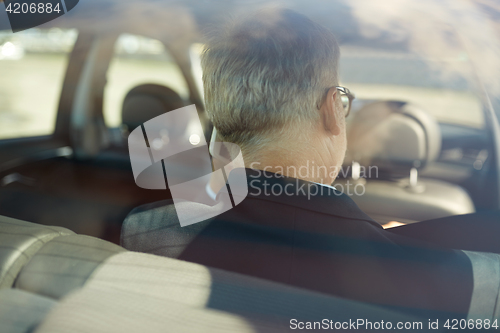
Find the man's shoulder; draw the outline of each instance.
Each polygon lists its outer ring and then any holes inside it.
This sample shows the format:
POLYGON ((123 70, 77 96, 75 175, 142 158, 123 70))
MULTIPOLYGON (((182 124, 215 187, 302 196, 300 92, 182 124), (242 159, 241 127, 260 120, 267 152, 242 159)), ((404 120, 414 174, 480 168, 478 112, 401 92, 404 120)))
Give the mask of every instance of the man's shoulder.
POLYGON ((255 199, 263 203, 263 201, 280 205, 282 209, 288 209, 298 211, 304 216, 314 216, 315 219, 327 221, 332 223, 336 221, 358 221, 363 225, 367 224, 377 228, 381 228, 379 224, 362 211, 349 196, 333 187, 264 171, 251 169, 246 169, 248 184, 248 195, 245 201, 250 204, 250 200, 255 199))
POLYGON ((126 247, 132 237, 138 237, 144 234, 148 234, 157 230, 164 229, 174 224, 173 220, 176 216, 172 200, 161 200, 163 201, 145 204, 135 208, 129 213, 122 224, 121 237, 121 244, 126 247))
POLYGON ((176 257, 195 235, 204 227, 205 223, 201 223, 185 227, 181 227, 174 205, 173 200, 165 200, 157 202, 151 203, 140 206, 132 210, 125 219, 122 226, 120 243, 127 249, 134 251, 158 254, 170 257, 176 257))
POLYGON ((144 230, 148 230, 154 226, 163 227, 174 223, 174 218, 176 218, 175 209, 173 200, 166 200, 145 204, 135 208, 128 214, 124 222, 124 227, 132 227, 137 228, 137 231, 144 230))

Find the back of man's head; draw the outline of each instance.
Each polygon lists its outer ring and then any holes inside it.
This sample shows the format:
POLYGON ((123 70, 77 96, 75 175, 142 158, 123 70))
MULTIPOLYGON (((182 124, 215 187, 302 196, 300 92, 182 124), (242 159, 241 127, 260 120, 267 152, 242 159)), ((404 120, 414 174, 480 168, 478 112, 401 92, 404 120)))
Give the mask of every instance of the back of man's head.
POLYGON ((302 15, 290 10, 278 9, 267 9, 236 20, 209 38, 202 56, 202 65, 206 107, 209 115, 222 140, 236 143, 244 150, 258 149, 273 141, 280 140, 291 134, 293 128, 300 128, 318 121, 319 115, 317 108, 321 103, 327 89, 337 84, 337 66, 339 55, 338 45, 333 34, 325 28, 302 15))

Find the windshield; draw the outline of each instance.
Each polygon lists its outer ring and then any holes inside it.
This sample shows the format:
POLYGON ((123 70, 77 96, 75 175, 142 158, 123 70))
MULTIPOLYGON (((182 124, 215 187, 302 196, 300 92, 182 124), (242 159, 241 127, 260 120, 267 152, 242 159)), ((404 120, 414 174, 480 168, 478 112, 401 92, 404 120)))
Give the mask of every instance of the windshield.
POLYGON ((341 50, 340 71, 340 79, 343 85, 348 86, 356 95, 356 99, 377 100, 375 99, 405 101, 421 107, 442 123, 448 123, 477 128, 482 128, 484 124, 483 112, 481 102, 474 92, 472 81, 460 74, 451 75, 445 70, 456 63, 469 67, 467 54, 461 52, 451 59, 429 58, 406 52, 396 51, 384 51, 372 48, 344 45, 341 50))

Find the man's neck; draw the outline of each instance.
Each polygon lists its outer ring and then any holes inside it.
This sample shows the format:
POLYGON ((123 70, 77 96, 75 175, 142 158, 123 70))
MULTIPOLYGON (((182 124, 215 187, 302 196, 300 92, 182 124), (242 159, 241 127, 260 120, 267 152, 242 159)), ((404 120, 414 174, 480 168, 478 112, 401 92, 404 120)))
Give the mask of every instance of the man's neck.
POLYGON ((306 181, 329 185, 334 181, 336 174, 332 168, 328 168, 320 161, 313 159, 302 160, 298 163, 293 163, 281 160, 261 158, 263 159, 254 160, 248 163, 245 159, 245 167, 283 175, 283 176, 301 179, 306 181))
MULTIPOLYGON (((339 170, 334 170, 337 168, 331 166, 335 163, 325 158, 333 155, 329 149, 329 145, 325 143, 325 138, 321 137, 311 137, 303 135, 299 134, 294 138, 289 138, 285 143, 283 139, 278 138, 273 142, 272 146, 268 145, 265 149, 253 149, 249 151, 242 150, 245 163, 245 167, 280 174, 285 176, 323 184, 330 185, 335 179, 339 170)), ((317 133, 321 129, 315 129, 317 133)))

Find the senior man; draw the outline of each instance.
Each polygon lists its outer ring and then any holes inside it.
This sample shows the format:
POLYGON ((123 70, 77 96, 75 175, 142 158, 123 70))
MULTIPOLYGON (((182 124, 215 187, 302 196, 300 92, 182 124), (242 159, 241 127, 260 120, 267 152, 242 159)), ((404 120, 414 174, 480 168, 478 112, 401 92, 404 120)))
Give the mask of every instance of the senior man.
MULTIPOLYGON (((352 96, 347 89, 338 85, 339 47, 332 33, 304 16, 291 11, 274 9, 259 12, 229 25, 209 40, 202 58, 206 108, 221 140, 237 144, 241 149, 245 161, 249 192, 247 198, 233 209, 202 222, 181 228, 171 201, 155 203, 135 209, 125 221, 122 233, 122 243, 127 249, 167 256, 348 298, 413 311, 438 311, 452 318, 462 318, 485 306, 484 299, 476 297, 478 276, 473 276, 472 253, 440 249, 387 231, 360 210, 350 198, 330 186, 340 169, 346 150, 346 122, 352 96)), ((485 258, 484 267, 490 267, 490 260, 485 258)))

